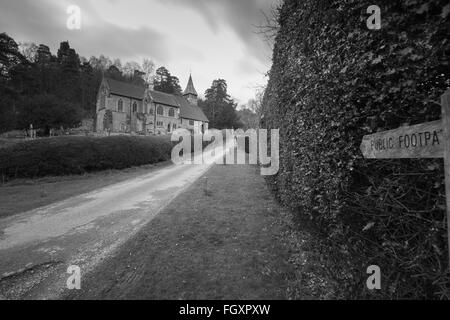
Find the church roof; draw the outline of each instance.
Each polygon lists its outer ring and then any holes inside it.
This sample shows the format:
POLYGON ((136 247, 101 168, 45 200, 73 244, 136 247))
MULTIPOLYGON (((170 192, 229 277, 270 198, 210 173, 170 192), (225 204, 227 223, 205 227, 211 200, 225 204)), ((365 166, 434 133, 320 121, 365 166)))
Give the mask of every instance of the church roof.
POLYGON ((205 122, 209 122, 208 118, 206 116, 202 110, 201 108, 196 105, 191 104, 187 99, 181 96, 174 96, 178 101, 180 105, 180 114, 181 118, 186 119, 201 121, 205 122))
MULTIPOLYGON (((151 98, 155 103, 180 108, 180 114, 181 118, 200 121, 209 122, 208 118, 204 114, 200 107, 192 104, 184 97, 152 90, 147 90, 151 98)), ((105 78, 110 90, 111 94, 132 98, 139 100, 143 100, 147 89, 144 87, 108 78, 105 78)))
POLYGON ((180 105, 175 95, 165 93, 154 90, 148 90, 149 93, 152 100, 156 103, 174 107, 180 108, 180 105))
POLYGON ((112 94, 120 95, 121 96, 143 100, 145 93, 146 88, 141 86, 139 86, 129 83, 116 80, 109 78, 104 78, 107 83, 112 94))
POLYGON ((196 91, 193 83, 192 76, 190 75, 188 83, 186 88, 183 94, 184 95, 192 94, 193 95, 198 96, 197 92, 196 91))

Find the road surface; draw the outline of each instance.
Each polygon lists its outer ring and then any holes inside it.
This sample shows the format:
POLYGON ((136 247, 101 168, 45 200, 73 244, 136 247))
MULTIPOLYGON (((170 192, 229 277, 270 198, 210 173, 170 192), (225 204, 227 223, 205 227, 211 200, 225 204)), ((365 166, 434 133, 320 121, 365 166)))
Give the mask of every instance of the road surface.
POLYGON ((155 172, 50 205, 0 220, 0 299, 55 299, 66 289, 66 281, 70 275, 66 273, 69 266, 76 265, 80 267, 83 273, 89 272, 101 261, 113 253, 116 248, 128 239, 157 215, 159 211, 163 208, 182 191, 193 183, 209 169, 210 165, 172 165, 155 172))

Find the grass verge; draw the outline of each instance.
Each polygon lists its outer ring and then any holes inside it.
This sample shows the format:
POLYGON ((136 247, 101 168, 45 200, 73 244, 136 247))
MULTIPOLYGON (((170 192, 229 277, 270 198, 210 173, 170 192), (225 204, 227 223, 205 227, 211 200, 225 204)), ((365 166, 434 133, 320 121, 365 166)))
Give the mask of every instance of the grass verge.
POLYGON ((91 273, 84 276, 82 290, 68 293, 67 299, 299 299, 320 298, 312 294, 321 294, 320 290, 312 291, 304 285, 321 277, 311 275, 314 271, 309 263, 295 265, 303 247, 292 245, 305 236, 295 231, 291 215, 278 205, 259 174, 259 169, 254 166, 214 166, 205 176, 170 203, 162 212, 130 240, 120 247, 114 255, 104 261, 91 273), (302 276, 306 266, 310 267, 309 275, 302 276), (208 179, 206 191, 204 178, 208 179))

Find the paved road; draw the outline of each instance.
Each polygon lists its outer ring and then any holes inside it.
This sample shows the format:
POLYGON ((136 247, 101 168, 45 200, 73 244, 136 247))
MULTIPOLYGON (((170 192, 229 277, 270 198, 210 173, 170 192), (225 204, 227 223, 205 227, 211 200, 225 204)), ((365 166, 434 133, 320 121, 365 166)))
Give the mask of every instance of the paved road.
POLYGON ((78 265, 84 274, 89 271, 151 220, 176 196, 200 177, 211 167, 207 165, 173 165, 147 175, 110 186, 41 208, 0 220, 0 299, 21 299, 25 298, 40 299, 56 298, 66 287, 66 281, 69 276, 66 272, 69 265, 78 265))

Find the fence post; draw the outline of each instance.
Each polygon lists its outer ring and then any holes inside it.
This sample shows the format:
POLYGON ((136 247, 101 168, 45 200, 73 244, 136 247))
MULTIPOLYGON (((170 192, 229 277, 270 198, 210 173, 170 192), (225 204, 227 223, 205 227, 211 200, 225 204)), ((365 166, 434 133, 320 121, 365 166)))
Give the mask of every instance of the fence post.
POLYGON ((208 177, 204 177, 203 179, 204 185, 204 193, 207 197, 209 195, 208 188, 208 177))
POLYGON ((444 143, 444 167, 445 181, 446 203, 447 226, 448 246, 448 255, 449 263, 448 268, 450 271, 450 88, 441 96, 442 118, 443 131, 444 143))

